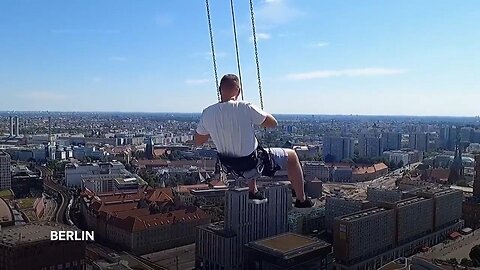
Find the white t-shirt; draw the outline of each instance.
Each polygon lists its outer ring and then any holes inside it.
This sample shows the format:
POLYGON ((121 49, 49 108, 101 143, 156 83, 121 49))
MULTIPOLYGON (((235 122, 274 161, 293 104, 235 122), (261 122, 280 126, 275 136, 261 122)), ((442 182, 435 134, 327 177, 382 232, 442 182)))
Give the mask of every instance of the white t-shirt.
POLYGON ((241 157, 250 155, 258 146, 258 142, 255 136, 254 125, 259 125, 264 122, 268 114, 251 103, 243 101, 230 101, 214 104, 203 110, 199 124, 197 127, 196 132, 201 135, 210 135, 217 148, 217 152, 234 157, 241 157))

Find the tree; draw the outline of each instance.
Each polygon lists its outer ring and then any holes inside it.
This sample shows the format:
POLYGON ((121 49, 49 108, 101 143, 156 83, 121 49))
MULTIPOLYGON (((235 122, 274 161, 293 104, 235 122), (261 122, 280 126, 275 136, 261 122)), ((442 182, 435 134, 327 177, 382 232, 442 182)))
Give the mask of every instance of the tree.
POLYGON ((396 168, 401 168, 405 165, 403 161, 404 160, 400 160, 399 164, 398 162, 398 167, 396 168))
POLYGON ((467 258, 463 258, 460 263, 460 265, 467 267, 473 267, 474 265, 472 261, 467 258))
POLYGON ((475 245, 471 250, 469 254, 469 256, 473 263, 475 267, 476 267, 480 266, 480 245, 475 245))
POLYGON ((453 265, 457 265, 458 263, 457 259, 455 258, 450 258, 448 261, 449 263, 453 265))

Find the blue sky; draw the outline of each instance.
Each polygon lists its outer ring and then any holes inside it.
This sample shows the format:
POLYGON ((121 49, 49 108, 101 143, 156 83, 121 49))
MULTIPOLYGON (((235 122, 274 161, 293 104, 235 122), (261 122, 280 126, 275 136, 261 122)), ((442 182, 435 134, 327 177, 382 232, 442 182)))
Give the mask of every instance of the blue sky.
MULTIPOLYGON (((256 0, 255 4, 261 69, 266 111, 277 113, 432 115, 471 116, 480 114, 480 3, 476 0, 384 0, 256 0)), ((104 111, 179 112, 198 112, 216 100, 216 96, 204 0, 149 1, 128 0, 0 0, 0 110, 104 111)), ((210 0, 219 73, 237 73, 229 5, 227 0, 210 0)), ((249 15, 248 0, 236 0, 236 7, 242 69, 246 99, 259 104, 249 15)))

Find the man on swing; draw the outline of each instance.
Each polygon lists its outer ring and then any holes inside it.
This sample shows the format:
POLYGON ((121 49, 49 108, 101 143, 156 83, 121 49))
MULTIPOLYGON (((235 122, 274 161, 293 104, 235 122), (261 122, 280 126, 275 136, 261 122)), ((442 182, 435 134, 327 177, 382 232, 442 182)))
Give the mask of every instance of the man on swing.
POLYGON ((296 195, 295 208, 310 208, 315 205, 306 195, 304 189, 304 182, 302 169, 297 155, 294 150, 281 148, 260 149, 265 154, 269 153, 269 158, 256 158, 259 150, 259 144, 255 136, 254 124, 266 128, 273 128, 277 127, 277 121, 271 114, 267 113, 249 102, 239 101, 238 98, 242 90, 237 76, 233 74, 227 74, 221 78, 220 86, 221 102, 212 105, 204 110, 197 128, 194 140, 196 145, 202 145, 211 137, 217 149, 221 163, 234 171, 236 175, 247 180, 249 189, 249 200, 255 204, 266 202, 266 198, 257 190, 256 179, 262 175, 273 175, 276 169, 284 169, 288 170, 288 176, 296 195), (268 161, 273 161, 274 166, 270 166, 270 174, 262 173, 263 169, 268 167, 268 161), (251 160, 255 160, 252 166, 251 160))

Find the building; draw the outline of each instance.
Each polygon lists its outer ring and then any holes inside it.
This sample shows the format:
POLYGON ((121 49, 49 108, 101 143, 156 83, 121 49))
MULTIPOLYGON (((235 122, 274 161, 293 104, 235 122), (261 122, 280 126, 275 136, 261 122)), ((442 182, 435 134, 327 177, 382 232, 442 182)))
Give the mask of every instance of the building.
POLYGON ((474 176, 473 193, 473 197, 467 197, 463 205, 463 212, 462 210, 463 215, 462 217, 465 221, 466 226, 475 229, 480 228, 480 154, 475 157, 475 169, 474 176))
POLYGON ((134 192, 96 194, 87 190, 82 192, 80 200, 80 210, 88 228, 95 231, 96 237, 118 246, 135 254, 143 254, 177 247, 193 243, 195 239, 196 227, 210 223, 210 217, 202 210, 194 206, 188 206, 176 205, 170 188, 142 189, 134 192))
POLYGON ((20 133, 19 117, 17 116, 15 116, 15 136, 18 137, 19 137, 20 133))
POLYGON ((354 142, 353 138, 345 137, 333 137, 329 136, 324 138, 323 143, 323 160, 326 162, 338 162, 347 159, 353 158, 354 154, 354 142))
POLYGON ((429 188, 425 190, 418 192, 417 195, 421 197, 428 198, 433 198, 434 202, 434 231, 448 226, 457 222, 461 219, 462 215, 463 191, 446 188, 429 188))
POLYGON ((154 157, 155 156, 154 151, 154 143, 152 138, 149 138, 147 143, 146 146, 145 151, 145 155, 147 159, 152 160, 154 157))
POLYGON ((82 176, 82 188, 87 189, 95 193, 100 193, 119 192, 130 191, 135 192, 140 189, 145 187, 149 184, 137 175, 125 174, 97 174, 95 175, 88 175, 82 176))
POLYGON ((443 149, 450 150, 454 150, 456 142, 457 134, 457 127, 453 126, 445 126, 440 129, 439 135, 440 145, 443 149))
POLYGON ((307 213, 301 212, 294 210, 289 211, 288 216, 288 231, 294 233, 302 234, 306 234, 317 233, 325 229, 325 207, 320 207, 313 209, 307 213))
POLYGON ((462 142, 469 143, 473 141, 474 133, 475 129, 471 127, 462 127, 460 130, 460 134, 461 140, 462 142))
POLYGON ((296 269, 309 270, 324 270, 328 269, 329 263, 328 257, 331 252, 331 245, 321 240, 291 233, 287 233, 251 242, 246 246, 245 257, 246 265, 245 269, 260 270, 292 270, 296 269))
POLYGON ((401 150, 398 150, 394 151, 387 151, 383 152, 383 156, 386 157, 387 160, 395 164, 401 164, 405 165, 410 163, 409 155, 408 152, 400 151, 401 150))
POLYGON ((480 130, 476 129, 478 130, 474 130, 473 134, 472 143, 480 143, 480 130))
POLYGON ((420 151, 425 152, 429 152, 431 149, 430 142, 430 138, 431 134, 426 132, 422 132, 420 133, 413 133, 409 135, 409 146, 411 149, 420 151))
POLYGON ((123 178, 124 177, 120 178, 115 178, 113 191, 116 192, 130 191, 134 191, 138 190, 141 186, 143 183, 144 187, 147 184, 145 184, 139 179, 135 177, 123 178))
POLYGON ((327 197, 325 205, 325 227, 327 232, 333 232, 334 219, 337 217, 357 212, 371 207, 368 201, 358 200, 340 197, 327 197))
POLYGON ((386 189, 370 187, 367 187, 367 200, 370 202, 375 204, 380 203, 394 203, 398 201, 401 201, 404 197, 405 199, 404 191, 403 191, 399 189, 386 189))
POLYGON ((409 177, 404 177, 396 180, 396 184, 399 189, 407 191, 421 190, 425 190, 430 188, 434 188, 436 186, 434 183, 423 181, 419 179, 412 179, 409 177))
POLYGON ((48 270, 53 269, 58 270, 62 269, 81 270, 85 269, 85 261, 84 263, 86 243, 85 241, 51 241, 50 238, 51 231, 75 231, 76 229, 65 225, 51 222, 45 223, 30 223, 23 225, 4 228, 0 231, 0 269, 5 270, 48 270))
POLYGON ((34 173, 25 165, 16 165, 12 167, 11 173, 12 183, 11 188, 14 193, 16 198, 23 198, 31 195, 32 194, 41 194, 43 191, 43 184, 44 186, 43 180, 39 175, 34 173))
POLYGON ((319 179, 317 180, 323 181, 325 182, 330 180, 330 170, 328 166, 325 163, 321 162, 303 162, 302 164, 303 170, 305 177, 315 177, 319 179))
POLYGON ((372 208, 340 217, 335 220, 334 229, 334 254, 336 263, 349 266, 358 263, 375 255, 389 250, 395 247, 395 213, 393 209, 379 208, 372 208))
POLYGON ((388 166, 387 166, 383 163, 377 163, 370 166, 356 166, 356 167, 352 169, 352 182, 360 182, 369 181, 383 176, 387 174, 388 172, 388 166))
POLYGON ((319 146, 312 146, 302 145, 300 146, 293 146, 293 151, 294 149, 296 153, 300 160, 311 159, 317 157, 319 153, 319 146))
POLYGON ((332 168, 332 174, 331 178, 333 182, 346 182, 348 183, 353 182, 353 170, 351 167, 341 166, 335 166, 332 168))
POLYGON ((402 134, 399 132, 388 132, 386 133, 382 133, 381 138, 383 149, 384 150, 400 150, 402 147, 402 134))
POLYGON ((9 116, 10 128, 10 137, 14 137, 14 121, 13 116, 9 116))
POLYGON ((310 180, 307 178, 305 182, 305 191, 308 196, 312 198, 317 199, 322 197, 322 185, 323 185, 322 181, 319 180, 315 178, 314 180, 310 180))
POLYGON ((414 197, 392 203, 388 203, 384 204, 385 208, 393 209, 395 210, 396 230, 396 245, 400 246, 429 234, 434 231, 434 202, 433 198, 414 197))
POLYGON ((409 164, 414 163, 420 162, 422 161, 424 156, 423 151, 413 150, 415 151, 410 151, 408 152, 409 156, 409 164))
POLYGON ((462 149, 460 141, 460 138, 457 138, 457 144, 455 148, 455 155, 452 163, 450 167, 450 172, 448 178, 449 183, 456 183, 459 181, 464 180, 464 168, 462 156, 462 149))
POLYGON ((11 161, 10 156, 8 153, 0 151, 0 190, 6 189, 10 189, 11 187, 11 161))
POLYGON ((102 176, 109 177, 119 177, 123 176, 134 177, 134 175, 127 171, 122 163, 117 161, 112 162, 92 163, 70 163, 65 166, 65 182, 68 187, 75 187, 73 186, 81 187, 83 180, 102 176))
POLYGON ((196 246, 196 269, 242 269, 246 266, 244 261, 245 255, 244 245, 254 241, 283 233, 288 231, 287 216, 287 209, 291 202, 287 186, 279 184, 271 183, 264 187, 264 194, 268 201, 267 203, 255 205, 248 202, 248 188, 243 188, 231 189, 226 192, 224 222, 216 223, 199 227, 197 231, 196 246))
POLYGON ((359 156, 361 157, 368 158, 381 157, 384 151, 384 146, 381 139, 382 138, 365 135, 365 136, 359 138, 358 148, 359 146, 359 156))
POLYGON ((460 219, 463 193, 461 191, 444 188, 432 188, 425 191, 418 192, 418 197, 411 198, 393 203, 380 204, 380 207, 373 208, 336 218, 334 228, 334 244, 335 264, 334 269, 377 269, 387 263, 400 257, 408 257, 418 252, 421 248, 435 245, 445 240, 453 232, 461 230, 464 226, 464 222, 460 219))

